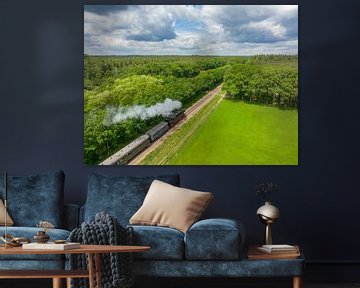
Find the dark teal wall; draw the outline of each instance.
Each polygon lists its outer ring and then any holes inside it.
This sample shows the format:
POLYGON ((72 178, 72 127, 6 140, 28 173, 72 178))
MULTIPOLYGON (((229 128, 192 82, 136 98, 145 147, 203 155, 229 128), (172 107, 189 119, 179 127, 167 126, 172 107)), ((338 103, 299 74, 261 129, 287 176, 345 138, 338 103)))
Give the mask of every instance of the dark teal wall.
MULTIPOLYGON (((281 219, 273 228, 274 240, 281 243, 300 243, 309 260, 360 260, 360 252, 357 248, 360 234, 357 213, 360 202, 359 179, 359 109, 360 105, 359 80, 359 6, 357 1, 309 1, 300 4, 299 12, 300 26, 300 56, 299 167, 277 166, 262 166, 104 167, 83 167, 83 118, 82 114, 83 94, 83 1, 77 0, 59 1, 37 0, 31 1, 9 0, 0 2, 0 136, 0 171, 7 169, 10 175, 31 174, 48 170, 63 169, 66 174, 66 202, 84 203, 86 195, 87 175, 92 172, 117 175, 151 175, 178 172, 182 177, 182 186, 214 192, 215 200, 207 212, 207 216, 236 218, 244 222, 248 230, 249 242, 258 243, 262 240, 263 227, 256 218, 256 209, 263 203, 254 194, 252 187, 254 181, 265 178, 279 184, 281 189, 273 200, 281 211, 281 219)), ((273 1, 271 3, 296 3, 296 1, 273 1)), ((233 1, 238 4, 253 2, 233 1)), ((267 0, 255 2, 269 4, 267 0)))

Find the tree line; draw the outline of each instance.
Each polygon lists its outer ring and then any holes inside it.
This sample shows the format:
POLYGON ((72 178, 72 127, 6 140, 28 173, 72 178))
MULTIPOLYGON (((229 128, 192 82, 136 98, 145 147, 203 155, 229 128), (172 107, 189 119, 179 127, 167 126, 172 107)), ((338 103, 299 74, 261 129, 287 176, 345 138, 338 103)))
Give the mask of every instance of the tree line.
POLYGON ((244 101, 271 105, 283 108, 297 108, 298 102, 298 73, 296 67, 290 67, 281 65, 279 66, 239 64, 234 64, 226 72, 224 76, 224 82, 223 89, 230 97, 244 101))
POLYGON ((178 78, 186 77, 187 78, 195 77, 203 71, 224 66, 228 61, 225 57, 195 56, 94 56, 84 55, 84 86, 85 90, 90 90, 95 89, 106 83, 110 83, 117 79, 135 75, 142 75, 163 76, 168 77, 172 76, 178 78))

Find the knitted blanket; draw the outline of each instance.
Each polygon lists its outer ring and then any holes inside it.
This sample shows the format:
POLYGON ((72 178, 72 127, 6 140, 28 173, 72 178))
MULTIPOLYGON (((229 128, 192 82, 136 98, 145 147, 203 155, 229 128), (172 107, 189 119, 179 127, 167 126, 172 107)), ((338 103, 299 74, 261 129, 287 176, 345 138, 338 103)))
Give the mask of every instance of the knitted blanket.
MULTIPOLYGON (((96 214, 94 222, 88 223, 85 222, 81 224, 81 228, 76 228, 70 233, 69 240, 72 242, 79 242, 83 244, 112 245, 133 245, 133 227, 125 228, 120 225, 115 218, 103 212, 100 213, 96 214)), ((133 264, 133 257, 132 253, 111 253, 107 254, 101 254, 101 264, 102 286, 104 288, 128 288, 134 285, 133 264)), ((86 270, 88 261, 87 255, 79 254, 71 254, 67 256, 70 261, 70 268, 78 270, 86 270)), ((88 279, 73 279, 71 283, 71 288, 89 288, 88 279)))

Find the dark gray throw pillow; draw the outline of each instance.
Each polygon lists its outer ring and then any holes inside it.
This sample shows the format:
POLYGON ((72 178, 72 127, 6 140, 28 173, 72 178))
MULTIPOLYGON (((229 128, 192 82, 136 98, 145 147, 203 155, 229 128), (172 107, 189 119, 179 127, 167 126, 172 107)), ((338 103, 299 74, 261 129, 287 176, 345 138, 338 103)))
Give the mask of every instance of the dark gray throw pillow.
POLYGON ((129 224, 129 220, 136 211, 140 208, 152 182, 156 179, 170 184, 176 186, 180 186, 180 179, 178 174, 140 177, 128 176, 107 176, 93 173, 89 176, 88 183, 88 189, 86 202, 84 206, 84 219, 87 223, 93 221, 95 214, 101 212, 105 212, 110 214, 116 218, 120 224, 124 226, 129 224))
MULTIPOLYGON (((35 227, 39 221, 45 220, 55 225, 56 229, 62 227, 63 205, 64 183, 64 174, 61 170, 52 172, 27 176, 8 176, 8 212, 16 226, 35 227)), ((0 195, 4 198, 3 185, 0 185, 0 195)), ((0 184, 4 181, 3 176, 0 176, 0 184)))

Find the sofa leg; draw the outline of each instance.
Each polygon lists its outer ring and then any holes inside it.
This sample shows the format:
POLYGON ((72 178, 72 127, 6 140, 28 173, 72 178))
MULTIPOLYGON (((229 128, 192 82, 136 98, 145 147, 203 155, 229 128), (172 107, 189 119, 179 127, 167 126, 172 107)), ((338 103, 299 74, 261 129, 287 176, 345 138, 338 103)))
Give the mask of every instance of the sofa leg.
POLYGON ((298 276, 297 277, 293 277, 293 288, 301 288, 302 284, 301 286, 302 282, 302 278, 298 276))
POLYGON ((62 279, 60 278, 53 278, 53 288, 62 288, 62 279))

